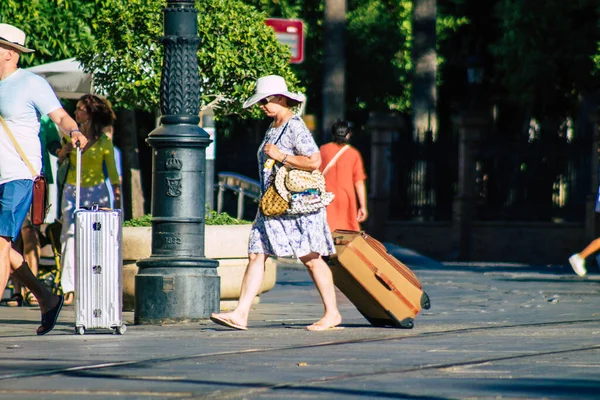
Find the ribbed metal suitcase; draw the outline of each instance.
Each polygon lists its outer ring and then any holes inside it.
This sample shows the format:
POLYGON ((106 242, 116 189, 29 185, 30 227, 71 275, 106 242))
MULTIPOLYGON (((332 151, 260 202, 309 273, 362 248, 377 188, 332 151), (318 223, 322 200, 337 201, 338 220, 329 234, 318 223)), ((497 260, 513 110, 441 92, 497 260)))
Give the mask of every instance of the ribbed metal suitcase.
POLYGON ((110 329, 119 334, 123 334, 126 329, 122 319, 122 219, 120 210, 111 210, 99 209, 95 205, 91 210, 79 208, 80 172, 81 160, 80 148, 78 150, 77 159, 78 177, 76 201, 77 208, 74 214, 75 233, 74 237, 75 243, 75 333, 83 335, 87 330, 96 329, 110 329))

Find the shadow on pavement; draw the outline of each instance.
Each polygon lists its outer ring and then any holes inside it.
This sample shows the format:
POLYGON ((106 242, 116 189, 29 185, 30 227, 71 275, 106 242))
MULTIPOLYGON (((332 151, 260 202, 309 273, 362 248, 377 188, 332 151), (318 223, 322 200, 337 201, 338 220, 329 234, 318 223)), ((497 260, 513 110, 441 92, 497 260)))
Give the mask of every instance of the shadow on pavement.
POLYGON ((386 242, 384 245, 390 254, 412 269, 417 270, 469 271, 472 272, 517 272, 522 273, 531 272, 556 275, 564 275, 570 277, 574 281, 580 281, 588 279, 586 278, 581 278, 574 274, 567 262, 563 265, 531 264, 501 262, 453 261, 449 261, 441 262, 423 255, 413 250, 391 243, 386 242))
POLYGON ((506 393, 513 392, 520 397, 526 395, 530 398, 558 398, 556 397, 573 398, 574 394, 578 399, 597 399, 600 392, 600 381, 596 380, 572 379, 558 379, 548 380, 538 379, 516 378, 509 381, 503 380, 478 379, 477 381, 472 381, 466 385, 463 381, 459 385, 470 389, 485 390, 495 393, 501 392, 506 393))
MULTIPOLYGON (((361 398, 367 397, 388 398, 423 400, 450 400, 450 398, 433 396, 413 395, 406 393, 351 389, 330 387, 303 386, 302 382, 281 383, 239 382, 207 380, 187 379, 173 379, 168 382, 200 385, 221 386, 231 388, 237 388, 242 389, 237 393, 225 392, 219 391, 221 395, 225 395, 228 399, 232 396, 239 396, 243 398, 249 395, 254 395, 261 392, 284 392, 288 391, 296 393, 314 394, 345 395, 359 396, 361 398)), ((142 378, 120 374, 99 373, 84 371, 76 371, 74 372, 64 372, 65 376, 73 377, 126 380, 154 381, 157 383, 165 382, 159 379, 142 378)), ((315 384, 312 382, 307 382, 307 384, 315 384)), ((209 395, 209 393, 204 393, 204 395, 209 395)))

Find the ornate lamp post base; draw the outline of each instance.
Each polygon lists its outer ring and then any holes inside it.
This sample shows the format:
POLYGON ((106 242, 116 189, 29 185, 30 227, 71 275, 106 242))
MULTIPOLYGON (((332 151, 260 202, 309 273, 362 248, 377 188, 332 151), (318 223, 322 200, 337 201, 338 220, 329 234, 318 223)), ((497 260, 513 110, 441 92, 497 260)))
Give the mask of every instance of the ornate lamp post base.
POLYGON ((164 10, 164 36, 161 40, 165 48, 161 82, 161 125, 150 134, 147 141, 153 148, 152 217, 152 253, 149 258, 138 261, 139 272, 136 277, 135 324, 160 324, 172 322, 188 322, 209 317, 211 313, 219 310, 220 292, 220 279, 217 273, 218 262, 204 257, 204 233, 206 148, 211 141, 209 135, 199 127, 199 112, 200 84, 196 51, 200 40, 197 35, 197 11, 194 7, 194 0, 170 0, 164 10))
POLYGON ((186 267, 174 266, 180 264, 182 260, 165 257, 148 258, 137 264, 144 269, 136 277, 135 314, 135 324, 158 324, 188 322, 192 322, 207 318, 211 313, 219 310, 219 300, 220 279, 216 272, 218 262, 207 259, 186 259, 185 264, 193 264, 186 267))

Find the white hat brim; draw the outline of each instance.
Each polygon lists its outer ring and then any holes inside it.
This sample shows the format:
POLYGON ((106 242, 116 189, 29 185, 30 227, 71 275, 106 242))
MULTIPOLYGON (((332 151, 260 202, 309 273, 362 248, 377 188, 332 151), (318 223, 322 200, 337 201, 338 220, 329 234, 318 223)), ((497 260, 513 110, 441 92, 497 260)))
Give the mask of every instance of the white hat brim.
POLYGON ((272 93, 271 92, 265 93, 257 93, 255 94, 243 103, 243 109, 248 108, 252 106, 261 100, 267 97, 275 95, 281 95, 298 102, 301 103, 305 101, 305 95, 298 93, 294 93, 287 91, 282 92, 278 92, 272 93))
POLYGON ((36 50, 29 49, 25 47, 12 42, 9 42, 5 40, 0 39, 0 44, 10 47, 11 47, 23 53, 31 53, 35 51, 36 50))

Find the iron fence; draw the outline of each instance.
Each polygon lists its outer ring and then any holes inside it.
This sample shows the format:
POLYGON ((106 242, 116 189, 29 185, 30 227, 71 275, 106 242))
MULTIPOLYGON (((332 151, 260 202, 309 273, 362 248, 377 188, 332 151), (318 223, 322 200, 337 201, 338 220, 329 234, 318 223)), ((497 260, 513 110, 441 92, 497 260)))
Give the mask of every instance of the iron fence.
POLYGON ((457 165, 458 161, 457 150, 458 143, 456 138, 435 141, 429 140, 422 143, 415 142, 410 139, 402 140, 393 147, 391 156, 392 164, 392 187, 390 191, 390 218, 402 220, 417 220, 421 221, 450 220, 452 216, 452 200, 456 192, 457 180, 457 165))
POLYGON ((505 143, 498 141, 490 141, 481 145, 476 162, 477 179, 476 183, 477 207, 477 220, 503 220, 573 222, 583 221, 585 216, 585 203, 590 190, 592 166, 591 161, 591 144, 588 140, 570 141, 559 137, 539 139, 528 141, 505 143))
MULTIPOLYGON (((557 136, 552 138, 517 141, 488 140, 477 144, 475 161, 476 177, 476 220, 499 221, 555 221, 580 222, 584 220, 586 199, 590 192, 592 172, 591 139, 569 140, 557 136)), ((458 141, 456 137, 443 141, 418 143, 408 140, 397 144, 392 151, 392 179, 390 217, 397 220, 446 221, 452 219, 452 203, 457 191, 458 171, 458 141)))

